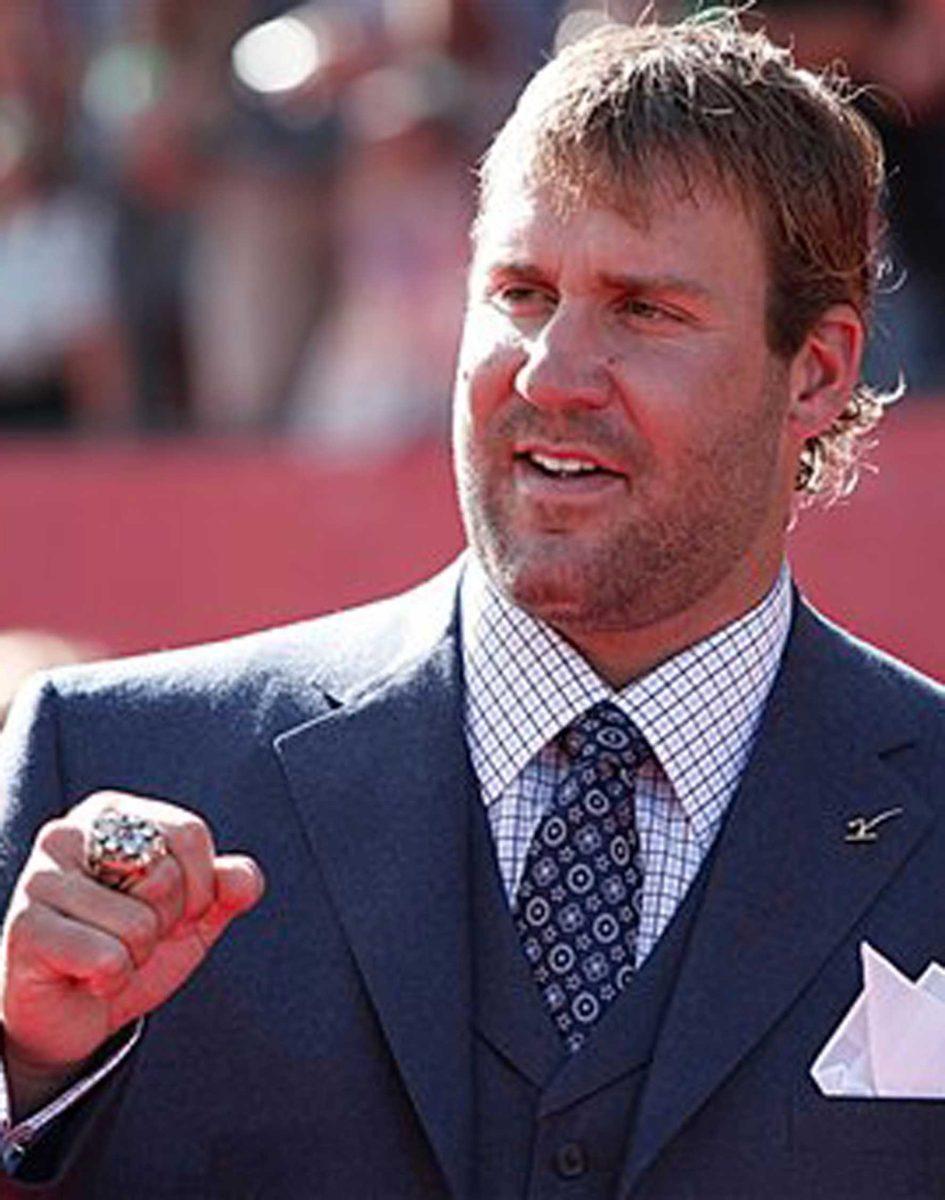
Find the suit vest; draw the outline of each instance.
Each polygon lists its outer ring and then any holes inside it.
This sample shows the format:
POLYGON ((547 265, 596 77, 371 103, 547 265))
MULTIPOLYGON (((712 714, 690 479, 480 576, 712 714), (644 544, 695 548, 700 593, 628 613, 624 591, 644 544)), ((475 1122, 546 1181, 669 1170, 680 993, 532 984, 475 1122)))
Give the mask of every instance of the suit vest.
POLYGON ((580 1052, 567 1056, 523 956, 502 886, 484 807, 477 795, 471 823, 471 898, 474 1006, 473 1025, 475 1100, 476 1200, 616 1200, 623 1166, 631 1144, 633 1125, 659 1029, 709 874, 707 861, 667 929, 625 993, 611 1005, 580 1052))

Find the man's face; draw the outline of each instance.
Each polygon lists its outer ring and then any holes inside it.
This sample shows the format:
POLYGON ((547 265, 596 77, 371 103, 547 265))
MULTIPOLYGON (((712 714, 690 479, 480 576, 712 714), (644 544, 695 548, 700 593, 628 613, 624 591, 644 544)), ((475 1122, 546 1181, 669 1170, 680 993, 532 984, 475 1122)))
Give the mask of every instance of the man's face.
POLYGON ((765 339, 766 268, 760 236, 744 208, 707 186, 688 198, 655 199, 647 221, 630 221, 614 209, 587 205, 561 216, 545 188, 499 187, 484 218, 474 260, 455 393, 455 445, 460 494, 468 535, 492 578, 510 599, 566 632, 634 630, 676 616, 740 571, 758 574, 780 559, 798 444, 787 435, 787 369, 768 352, 765 339))

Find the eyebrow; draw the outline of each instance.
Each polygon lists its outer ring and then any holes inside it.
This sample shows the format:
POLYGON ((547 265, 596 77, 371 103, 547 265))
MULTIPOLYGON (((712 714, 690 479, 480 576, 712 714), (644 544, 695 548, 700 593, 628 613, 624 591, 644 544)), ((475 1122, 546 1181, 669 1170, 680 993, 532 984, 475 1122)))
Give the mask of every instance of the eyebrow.
POLYGON ((535 281, 544 280, 545 274, 535 265, 522 260, 500 260, 490 264, 482 263, 482 273, 489 276, 510 275, 535 281))
POLYGON ((630 292, 669 292, 688 296, 695 299, 708 301, 715 298, 715 293, 707 286, 692 278, 668 273, 652 275, 639 275, 620 273, 602 273, 598 276, 606 285, 616 290, 624 290, 630 292))
MULTIPOLYGON (((596 278, 614 290, 638 294, 648 292, 668 292, 707 302, 716 299, 715 292, 695 279, 669 273, 650 275, 624 273, 602 272, 596 278)), ((496 262, 484 268, 486 274, 491 277, 509 275, 532 281, 543 281, 546 277, 544 272, 535 264, 522 260, 507 260, 496 262)))

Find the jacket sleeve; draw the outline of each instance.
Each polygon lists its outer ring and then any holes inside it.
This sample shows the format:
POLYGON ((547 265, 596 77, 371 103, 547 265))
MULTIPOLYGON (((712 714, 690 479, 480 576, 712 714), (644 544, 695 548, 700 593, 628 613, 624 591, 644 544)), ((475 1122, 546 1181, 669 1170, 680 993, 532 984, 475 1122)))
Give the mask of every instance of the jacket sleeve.
MULTIPOLYGON (((45 822, 67 811, 79 797, 69 797, 63 779, 60 757, 58 693, 51 679, 39 677, 18 696, 0 739, 0 894, 5 915, 16 882, 38 831, 45 822)), ((114 1038, 90 1066, 88 1079, 69 1089, 66 1106, 47 1106, 34 1122, 27 1120, 11 1131, 8 1127, 0 1132, 5 1171, 15 1171, 15 1177, 0 1178, 0 1197, 60 1198, 82 1195, 83 1184, 68 1178, 81 1149, 114 1101, 127 1070, 120 1065, 141 1032, 137 1027, 114 1038)))
POLYGON ((57 694, 52 683, 43 677, 38 677, 18 695, 0 739, 0 896, 5 913, 13 889, 40 826, 46 821, 62 813, 70 806, 64 797, 60 771, 57 694))

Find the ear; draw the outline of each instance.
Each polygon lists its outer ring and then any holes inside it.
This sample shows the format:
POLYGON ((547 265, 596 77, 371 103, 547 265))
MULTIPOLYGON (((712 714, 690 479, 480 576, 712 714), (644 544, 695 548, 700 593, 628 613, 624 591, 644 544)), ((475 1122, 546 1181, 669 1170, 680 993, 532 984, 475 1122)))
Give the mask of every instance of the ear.
POLYGON ((846 406, 858 381, 865 338, 864 323, 853 305, 843 303, 831 306, 820 316, 791 362, 789 368, 789 394, 788 425, 799 445, 828 428, 846 406))

